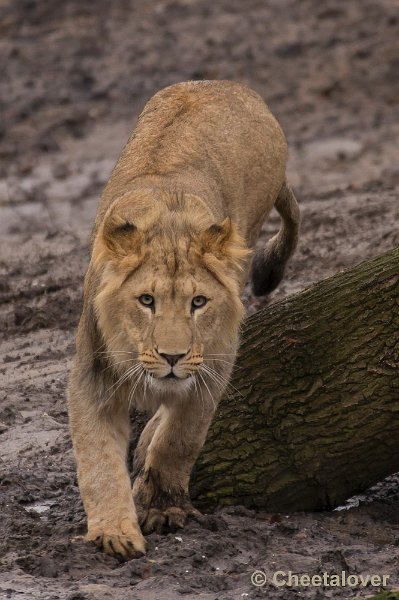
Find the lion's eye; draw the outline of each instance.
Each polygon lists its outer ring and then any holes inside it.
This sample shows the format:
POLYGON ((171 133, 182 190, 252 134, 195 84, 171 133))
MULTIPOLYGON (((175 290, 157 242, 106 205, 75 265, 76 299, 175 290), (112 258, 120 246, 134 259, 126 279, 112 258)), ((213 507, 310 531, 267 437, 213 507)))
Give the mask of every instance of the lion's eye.
POLYGON ((150 308, 154 307, 155 303, 155 300, 153 296, 149 294, 143 294, 138 298, 140 303, 145 306, 150 308))
POLYGON ((197 296, 192 299, 192 310, 194 310, 202 307, 205 306, 208 301, 207 298, 201 295, 197 296))

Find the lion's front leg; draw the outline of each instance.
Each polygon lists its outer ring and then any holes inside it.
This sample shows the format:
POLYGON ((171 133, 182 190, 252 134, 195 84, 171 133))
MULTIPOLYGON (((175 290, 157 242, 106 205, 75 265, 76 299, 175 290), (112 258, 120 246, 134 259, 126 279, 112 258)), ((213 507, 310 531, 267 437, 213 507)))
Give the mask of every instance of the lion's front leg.
POLYGON ((86 539, 94 542, 108 553, 123 559, 131 558, 145 552, 145 542, 140 530, 131 492, 131 485, 126 463, 126 458, 129 435, 129 420, 127 408, 122 406, 100 410, 100 399, 91 383, 86 382, 89 378, 80 378, 74 372, 69 392, 69 413, 73 445, 77 463, 79 487, 87 516, 88 528, 86 539), (82 387, 77 386, 80 380, 82 387))
POLYGON ((136 455, 139 470, 133 488, 133 493, 140 524, 144 533, 168 531, 184 527, 188 516, 199 516, 200 514, 191 504, 188 491, 190 472, 204 442, 215 409, 198 402, 198 398, 192 399, 188 398, 183 402, 161 407, 143 432, 136 455), (154 429, 154 423, 158 423, 150 441, 149 435, 154 429))

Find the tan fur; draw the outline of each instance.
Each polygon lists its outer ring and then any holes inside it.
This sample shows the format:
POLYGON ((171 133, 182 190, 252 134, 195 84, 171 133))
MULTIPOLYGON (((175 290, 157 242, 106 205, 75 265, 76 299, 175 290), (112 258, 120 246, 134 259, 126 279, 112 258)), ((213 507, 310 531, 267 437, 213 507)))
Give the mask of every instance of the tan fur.
POLYGON ((191 468, 202 446, 215 409, 228 383, 237 350, 239 327, 244 312, 240 297, 250 266, 250 256, 262 224, 275 203, 283 219, 282 228, 264 255, 257 253, 252 272, 260 290, 274 285, 295 245, 300 218, 294 196, 285 183, 286 143, 280 128, 259 96, 241 84, 221 82, 185 82, 162 90, 147 103, 104 191, 94 225, 92 257, 85 281, 84 306, 77 335, 77 353, 69 384, 69 410, 73 443, 77 461, 79 485, 88 519, 88 537, 108 552, 126 559, 144 551, 145 543, 138 522, 145 532, 183 526, 188 515, 197 515, 187 495, 191 468), (132 494, 126 461, 129 432, 129 408, 134 405, 151 411, 154 415, 143 432, 135 456, 135 480, 132 494), (203 295, 209 302, 193 311, 192 298, 203 295), (155 297, 155 308, 141 304, 142 294, 155 297), (164 378, 173 370, 168 355, 181 355, 173 367, 175 378, 164 378), (263 266, 271 276, 262 280, 263 266))

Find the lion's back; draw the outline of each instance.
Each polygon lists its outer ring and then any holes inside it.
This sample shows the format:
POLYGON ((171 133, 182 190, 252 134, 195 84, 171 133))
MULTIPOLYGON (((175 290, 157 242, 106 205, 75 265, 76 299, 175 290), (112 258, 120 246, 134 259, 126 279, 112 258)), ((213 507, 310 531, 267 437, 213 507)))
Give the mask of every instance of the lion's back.
POLYGON ((154 181, 157 177, 182 186, 194 193, 210 198, 212 212, 221 217, 228 211, 230 216, 243 226, 243 231, 251 229, 264 215, 275 198, 284 180, 287 155, 287 147, 284 135, 277 121, 259 95, 240 82, 222 81, 191 81, 175 84, 159 91, 147 102, 111 176, 102 198, 102 214, 113 199, 123 194, 132 181, 146 178, 154 181), (248 213, 251 222, 245 223, 248 213))

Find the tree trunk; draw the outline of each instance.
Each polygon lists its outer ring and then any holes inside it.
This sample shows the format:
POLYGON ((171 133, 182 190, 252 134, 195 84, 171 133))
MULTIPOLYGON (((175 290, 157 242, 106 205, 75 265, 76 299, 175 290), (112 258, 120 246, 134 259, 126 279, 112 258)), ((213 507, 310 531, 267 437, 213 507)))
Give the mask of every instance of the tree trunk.
POLYGON ((225 505, 242 504, 249 507, 273 511, 329 509, 399 469, 399 247, 390 252, 326 280, 305 291, 264 309, 249 318, 245 324, 240 352, 237 361, 238 368, 231 382, 238 391, 223 399, 192 477, 192 497, 199 508, 206 510, 225 505))

